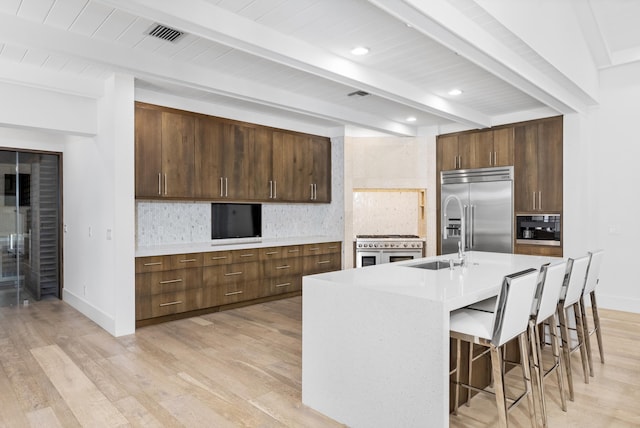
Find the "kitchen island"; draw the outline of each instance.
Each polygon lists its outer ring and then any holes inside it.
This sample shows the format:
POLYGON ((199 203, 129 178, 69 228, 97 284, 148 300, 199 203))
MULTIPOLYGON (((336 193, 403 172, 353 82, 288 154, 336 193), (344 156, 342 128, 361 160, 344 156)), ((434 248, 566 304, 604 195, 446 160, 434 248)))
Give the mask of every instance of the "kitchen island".
POLYGON ((547 257, 469 251, 466 255, 466 266, 435 270, 423 269, 414 266, 433 260, 458 259, 456 254, 326 273, 303 277, 302 401, 305 405, 352 427, 448 427, 449 391, 449 312, 475 302, 497 295, 503 276, 529 268, 537 268, 556 259, 547 257))

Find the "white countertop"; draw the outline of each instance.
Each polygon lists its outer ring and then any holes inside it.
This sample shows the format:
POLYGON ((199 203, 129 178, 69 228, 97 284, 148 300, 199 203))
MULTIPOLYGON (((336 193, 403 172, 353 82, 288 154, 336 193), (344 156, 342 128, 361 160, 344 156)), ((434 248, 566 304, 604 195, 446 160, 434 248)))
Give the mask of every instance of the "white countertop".
POLYGON ((531 268, 539 269, 542 264, 556 260, 552 257, 522 255, 472 251, 466 253, 466 267, 456 266, 452 271, 448 267, 438 270, 432 270, 417 268, 411 266, 434 260, 457 260, 457 254, 439 256, 326 273, 316 276, 327 282, 331 282, 345 286, 368 289, 443 302, 448 310, 453 310, 484 299, 497 295, 503 276, 507 273, 512 273, 531 268))
POLYGON ((169 244, 139 247, 136 248, 135 257, 142 257, 177 254, 193 253, 213 251, 223 251, 240 249, 261 248, 275 246, 298 245, 317 243, 342 241, 342 237, 332 236, 314 236, 310 237, 282 238, 263 238, 259 241, 249 241, 229 243, 221 243, 214 241, 174 244, 169 244))

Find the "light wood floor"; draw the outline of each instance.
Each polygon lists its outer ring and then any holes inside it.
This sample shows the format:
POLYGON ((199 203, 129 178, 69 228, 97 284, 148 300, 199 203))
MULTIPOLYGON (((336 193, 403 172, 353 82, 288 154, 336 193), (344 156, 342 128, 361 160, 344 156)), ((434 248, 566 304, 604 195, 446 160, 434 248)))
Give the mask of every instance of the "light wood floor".
MULTIPOLYGON (((170 426, 205 427, 334 427, 342 426, 301 404, 301 298, 297 297, 138 329, 135 335, 115 339, 61 300, 34 302, 25 307, 0 308, 0 427, 104 427, 127 426, 164 427, 170 426)), ((640 339, 640 315, 601 310, 607 363, 596 363, 596 375, 588 386, 577 377, 575 402, 570 402, 567 414, 560 411, 551 378, 547 389, 553 397, 549 406, 551 427, 640 427, 640 339)), ((497 420, 494 403, 482 397, 475 397, 470 408, 462 407, 459 415, 451 417, 451 427, 494 427, 497 420)), ((515 428, 529 426, 524 407, 520 406, 509 417, 515 428)))

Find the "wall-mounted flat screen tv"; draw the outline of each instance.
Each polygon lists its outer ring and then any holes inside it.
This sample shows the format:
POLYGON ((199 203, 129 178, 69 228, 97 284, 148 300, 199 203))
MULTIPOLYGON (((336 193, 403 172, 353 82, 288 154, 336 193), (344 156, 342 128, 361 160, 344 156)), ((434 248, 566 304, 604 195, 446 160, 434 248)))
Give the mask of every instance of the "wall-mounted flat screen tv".
POLYGON ((212 240, 247 238, 260 238, 262 234, 262 208, 261 204, 236 203, 211 203, 212 240))

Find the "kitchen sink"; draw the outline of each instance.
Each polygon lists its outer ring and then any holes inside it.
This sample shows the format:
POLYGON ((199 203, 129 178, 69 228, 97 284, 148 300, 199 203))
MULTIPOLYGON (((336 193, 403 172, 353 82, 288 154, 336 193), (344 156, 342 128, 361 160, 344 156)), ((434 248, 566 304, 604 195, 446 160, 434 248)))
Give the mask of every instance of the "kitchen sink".
POLYGON ((412 267, 431 270, 437 270, 445 268, 449 268, 449 261, 447 260, 434 260, 436 261, 432 261, 408 266, 412 267))

